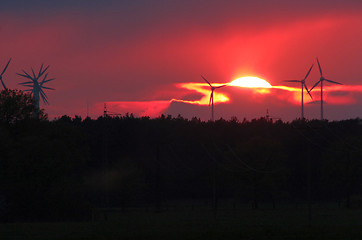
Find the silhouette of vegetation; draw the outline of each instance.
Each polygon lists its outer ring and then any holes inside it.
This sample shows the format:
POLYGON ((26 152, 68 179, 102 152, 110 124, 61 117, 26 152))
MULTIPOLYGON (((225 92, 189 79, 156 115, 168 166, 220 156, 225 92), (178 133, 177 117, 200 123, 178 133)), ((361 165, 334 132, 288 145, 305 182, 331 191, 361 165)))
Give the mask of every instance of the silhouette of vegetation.
MULTIPOLYGON (((35 106, 33 98, 30 94, 27 94, 20 90, 14 90, 9 89, 0 91, 0 121, 12 124, 18 121, 32 119, 34 116, 35 106)), ((47 117, 43 110, 40 110, 39 117, 41 120, 45 120, 47 117)))
POLYGON ((154 119, 146 117, 138 118, 131 115, 112 117, 100 117, 96 119, 64 116, 51 121, 31 118, 34 106, 30 96, 19 91, 1 92, 0 108, 1 112, 0 133, 0 220, 5 221, 90 220, 98 209, 119 209, 124 212, 130 209, 151 209, 157 211, 166 211, 177 206, 177 202, 190 202, 191 208, 198 207, 212 210, 214 198, 220 206, 235 208, 241 205, 256 209, 268 206, 276 209, 282 204, 301 204, 308 200, 309 191, 313 201, 341 203, 341 207, 358 207, 362 189, 361 139, 362 127, 360 118, 336 122, 313 120, 296 120, 292 122, 274 121, 264 118, 241 122, 236 119, 205 122, 195 118, 189 120, 181 117, 162 116, 154 119))

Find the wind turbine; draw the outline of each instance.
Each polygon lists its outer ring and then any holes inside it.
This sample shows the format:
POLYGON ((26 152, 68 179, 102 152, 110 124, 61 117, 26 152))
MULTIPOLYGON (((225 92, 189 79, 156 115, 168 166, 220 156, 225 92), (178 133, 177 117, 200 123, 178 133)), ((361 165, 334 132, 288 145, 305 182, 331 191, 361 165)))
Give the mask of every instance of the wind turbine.
POLYGON ((7 92, 7 89, 4 83, 3 79, 3 75, 5 72, 11 60, 11 57, 8 62, 2 72, 0 76, 0 78, 2 85, 7 92))
POLYGON ((34 98, 34 100, 36 108, 36 114, 38 118, 39 110, 39 103, 40 97, 41 97, 44 103, 48 104, 47 96, 46 95, 43 89, 55 90, 55 89, 48 87, 42 86, 46 83, 55 80, 55 78, 47 79, 48 73, 44 74, 46 72, 49 67, 48 65, 45 69, 42 63, 40 70, 36 75, 35 73, 33 69, 34 68, 31 68, 32 72, 32 76, 23 70, 22 70, 24 74, 17 73, 17 75, 30 79, 31 81, 20 83, 20 85, 21 85, 32 88, 24 91, 30 91, 34 98), (40 83, 39 80, 43 75, 45 75, 40 83))
POLYGON ((304 95, 303 93, 304 87, 311 98, 312 98, 312 97, 309 90, 308 89, 305 83, 305 81, 312 69, 314 64, 312 64, 312 65, 304 78, 305 79, 299 80, 287 80, 283 82, 296 82, 301 83, 301 118, 304 119, 304 95))
POLYGON ((325 78, 324 78, 320 64, 318 59, 317 57, 317 62, 319 67, 320 75, 320 80, 312 87, 310 91, 312 91, 314 88, 315 87, 320 83, 321 87, 321 120, 323 120, 324 119, 323 114, 323 82, 325 81, 336 84, 342 85, 341 83, 329 80, 325 78))
POLYGON ((209 103, 210 106, 210 104, 212 105, 212 109, 211 120, 214 121, 214 93, 215 89, 221 88, 227 86, 227 84, 226 84, 219 86, 216 87, 212 86, 210 82, 205 78, 201 75, 201 76, 210 87, 211 91, 209 103))

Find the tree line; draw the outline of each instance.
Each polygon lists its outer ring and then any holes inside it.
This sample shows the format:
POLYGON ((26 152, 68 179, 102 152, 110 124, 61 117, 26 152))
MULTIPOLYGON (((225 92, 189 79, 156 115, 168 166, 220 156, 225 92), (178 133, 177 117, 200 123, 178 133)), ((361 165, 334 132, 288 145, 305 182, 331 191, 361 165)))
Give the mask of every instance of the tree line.
MULTIPOLYGON (((40 119, 31 118, 32 108, 25 109, 23 114, 8 116, 9 103, 4 105, 0 96, 0 220, 6 221, 77 220, 86 220, 90 218, 91 210, 95 208, 149 208, 161 210, 170 202, 178 200, 206 200, 212 207, 217 208, 217 202, 223 199, 231 199, 236 203, 249 203, 252 208, 260 208, 261 203, 269 203, 274 207, 286 202, 306 202, 309 190, 314 201, 331 201, 338 202, 344 207, 355 207, 355 199, 362 195, 362 120, 357 118, 343 121, 297 120, 291 122, 275 121, 265 118, 238 121, 235 117, 230 120, 202 121, 198 118, 186 119, 182 117, 161 116, 153 119, 146 117, 139 118, 128 114, 116 117, 104 116, 95 119, 65 116, 49 121, 44 113, 40 119)), ((14 106, 19 107, 19 101, 14 106)), ((26 94, 21 98, 27 98, 26 94)))

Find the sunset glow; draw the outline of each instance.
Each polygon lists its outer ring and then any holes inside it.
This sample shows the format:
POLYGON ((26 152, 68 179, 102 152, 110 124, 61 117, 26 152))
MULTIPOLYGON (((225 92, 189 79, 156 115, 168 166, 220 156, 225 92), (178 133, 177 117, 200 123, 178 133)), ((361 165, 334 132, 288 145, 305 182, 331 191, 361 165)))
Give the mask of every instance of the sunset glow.
MULTIPOLYGON (((196 100, 192 101, 193 100, 172 99, 172 101, 182 102, 192 104, 205 105, 209 105, 211 91, 209 85, 205 83, 180 83, 182 84, 177 84, 177 87, 182 88, 199 93, 203 95, 200 100, 196 100)), ((224 103, 230 101, 230 99, 226 94, 222 92, 224 90, 220 89, 214 91, 214 104, 220 103, 224 103)), ((212 83, 212 84, 215 88, 224 84, 212 83)))
POLYGON ((270 88, 272 87, 271 84, 266 81, 266 80, 256 77, 246 76, 248 77, 244 77, 238 78, 229 83, 230 86, 234 86, 252 88, 270 88))
MULTIPOLYGON (((175 98, 168 100, 130 101, 125 101, 107 102, 108 111, 111 115, 115 113, 124 115, 128 113, 137 116, 142 116, 157 117, 167 112, 173 102, 182 103, 199 106, 208 106, 210 97, 210 86, 204 83, 188 82, 190 83, 180 83, 174 85, 175 89, 183 92, 183 97, 175 98), (195 96, 190 99, 190 94, 195 96)), ((268 83, 271 87, 246 87, 228 84, 225 88, 215 90, 214 95, 214 104, 223 104, 242 103, 235 100, 235 93, 244 98, 252 99, 253 103, 261 104, 265 96, 269 96, 280 101, 289 103, 295 106, 299 106, 301 101, 300 88, 296 87, 282 86, 272 86, 268 83), (229 94, 230 90, 234 88, 236 90, 241 87, 244 91, 234 91, 234 95, 229 94)), ((362 94, 362 85, 335 85, 331 86, 325 86, 325 100, 327 104, 338 106, 342 106, 356 103, 358 94, 362 94)), ((313 99, 304 91, 304 102, 307 107, 319 104, 320 94, 320 88, 316 87, 312 93, 313 99)), ((99 103, 96 107, 100 113, 103 108, 103 103, 99 103)), ((215 87, 223 85, 222 83, 210 83, 215 87)))
MULTIPOLYGON (((0 61, 0 72, 12 57, 3 79, 7 88, 24 90, 22 77, 16 74, 25 69, 39 69, 42 63, 50 65, 49 76, 58 79, 50 86, 57 91, 46 91, 50 105, 40 104, 51 119, 64 115, 96 118, 103 114, 103 103, 109 102, 110 111, 122 113, 133 113, 140 116, 148 115, 171 114, 192 117, 196 116, 207 121, 210 117, 209 107, 211 88, 200 76, 204 76, 214 87, 228 85, 214 90, 215 117, 257 118, 264 115, 267 108, 285 120, 291 120, 300 115, 301 92, 300 84, 283 82, 286 80, 301 80, 314 63, 306 82, 309 89, 321 78, 316 58, 318 58, 326 78, 344 84, 338 87, 326 82, 323 88, 326 105, 326 118, 333 120, 362 117, 362 93, 360 88, 362 72, 359 64, 362 60, 362 1, 326 1, 319 0, 270 2, 266 0, 256 1, 213 1, 211 5, 200 1, 137 1, 133 2, 108 0, 100 1, 58 1, 56 5, 48 1, 23 1, 22 5, 16 1, 4 0, 1 6, 3 12, 0 16, 0 26, 2 49, 0 61)), ((313 100, 304 90, 305 116, 311 119, 320 117, 320 84, 312 90, 313 100)))

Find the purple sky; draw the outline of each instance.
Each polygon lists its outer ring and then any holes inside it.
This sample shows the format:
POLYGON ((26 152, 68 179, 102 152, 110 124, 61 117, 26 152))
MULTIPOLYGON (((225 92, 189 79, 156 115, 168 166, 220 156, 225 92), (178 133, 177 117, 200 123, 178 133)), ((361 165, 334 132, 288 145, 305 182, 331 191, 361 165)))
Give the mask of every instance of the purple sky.
MULTIPOLYGON (((196 116, 206 120, 210 118, 210 108, 207 104, 185 103, 170 100, 200 100, 206 93, 180 87, 181 83, 203 83, 202 74, 212 83, 227 83, 242 76, 254 76, 264 79, 274 86, 288 86, 298 88, 298 85, 283 82, 285 79, 302 79, 312 64, 316 64, 306 82, 309 88, 320 79, 316 58, 320 60, 325 77, 344 84, 343 88, 336 89, 329 83, 325 93, 325 118, 332 120, 362 117, 362 82, 362 1, 284 1, 110 1, 40 1, 2 1, 0 13, 0 69, 4 67, 11 56, 12 61, 3 78, 9 88, 25 89, 17 84, 25 80, 15 74, 22 70, 29 71, 31 67, 38 69, 42 63, 50 65, 49 76, 58 78, 48 84, 57 91, 46 91, 50 105, 40 104, 52 118, 65 114, 86 116, 88 102, 88 113, 93 119, 102 114, 104 102, 108 102, 109 110, 114 112, 156 116, 162 113, 190 117, 196 116)), ((253 90, 236 87, 225 87, 218 92, 229 97, 229 101, 215 104, 215 117, 228 119, 232 116, 249 119, 264 116, 268 108, 270 114, 288 121, 300 117, 300 101, 296 92, 273 88, 268 94, 260 94, 253 90)), ((320 118, 319 103, 305 103, 305 118, 320 118)), ((320 99, 317 88, 312 94, 316 102, 320 99)), ((312 101, 305 96, 307 102, 312 101)))

